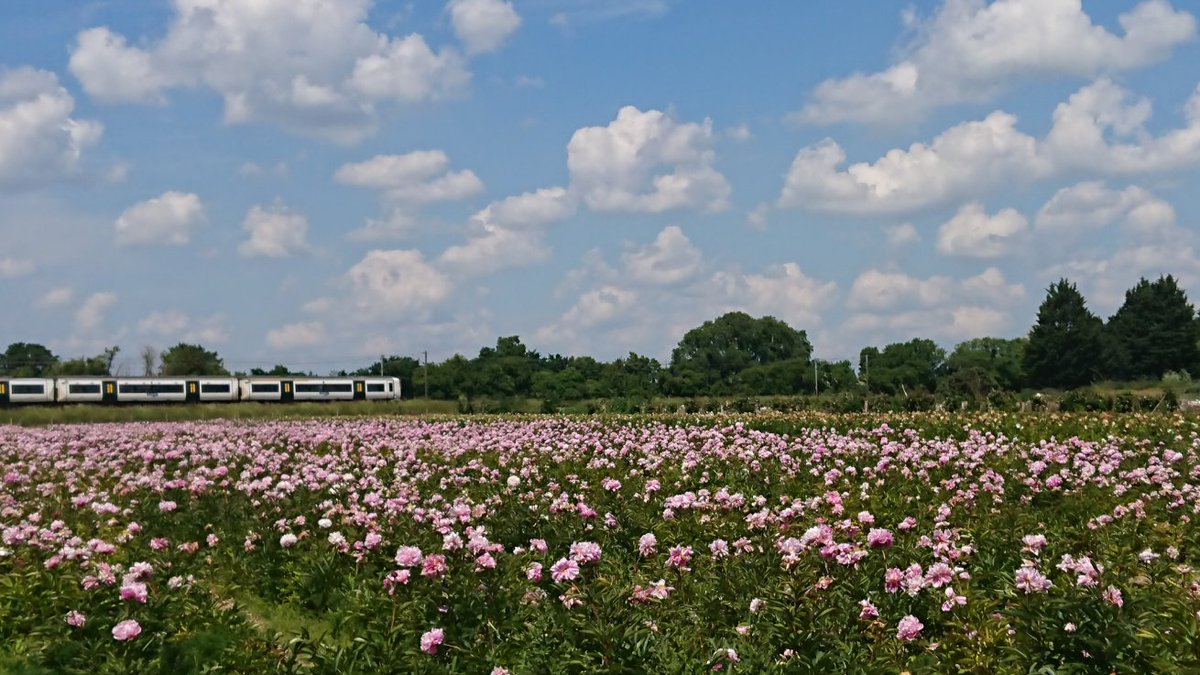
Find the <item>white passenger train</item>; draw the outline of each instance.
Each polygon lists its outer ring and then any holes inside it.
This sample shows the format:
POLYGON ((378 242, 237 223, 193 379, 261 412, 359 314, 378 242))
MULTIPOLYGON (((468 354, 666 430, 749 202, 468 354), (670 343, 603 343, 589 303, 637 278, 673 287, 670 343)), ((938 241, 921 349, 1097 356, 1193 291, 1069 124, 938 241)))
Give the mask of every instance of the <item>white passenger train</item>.
POLYGON ((401 398, 400 379, 392 377, 165 377, 147 377, 143 378, 87 376, 48 378, 9 378, 0 376, 0 407, 11 405, 71 403, 113 404, 192 403, 249 401, 268 402, 380 400, 397 400, 401 398))

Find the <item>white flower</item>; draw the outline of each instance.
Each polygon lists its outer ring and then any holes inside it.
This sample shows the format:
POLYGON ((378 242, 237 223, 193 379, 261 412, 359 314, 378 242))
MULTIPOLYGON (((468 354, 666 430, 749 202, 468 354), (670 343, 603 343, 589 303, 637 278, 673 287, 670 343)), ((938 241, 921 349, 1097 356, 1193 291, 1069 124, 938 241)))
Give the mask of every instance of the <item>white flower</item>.
POLYGON ((516 475, 510 475, 507 479, 507 486, 510 488, 516 488, 520 485, 521 481, 520 477, 516 475))
POLYGON ((323 529, 327 529, 331 527, 333 523, 330 519, 326 518, 322 518, 318 520, 318 526, 323 529))
POLYGON ((297 536, 291 533, 286 533, 280 537, 279 544, 284 548, 289 548, 295 545, 298 540, 297 536))

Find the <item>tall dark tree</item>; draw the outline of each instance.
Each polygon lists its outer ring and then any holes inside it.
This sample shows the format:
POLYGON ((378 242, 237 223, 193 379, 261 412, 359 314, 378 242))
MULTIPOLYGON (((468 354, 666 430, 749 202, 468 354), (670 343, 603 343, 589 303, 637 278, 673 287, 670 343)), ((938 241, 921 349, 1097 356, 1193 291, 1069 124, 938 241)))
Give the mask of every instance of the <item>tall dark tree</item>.
POLYGON ((726 394, 736 390, 735 376, 747 368, 796 359, 807 363, 811 357, 812 348, 805 331, 794 329, 781 320, 769 316, 756 319, 742 312, 731 312, 689 331, 673 351, 670 365, 672 393, 687 395, 702 393, 726 394))
POLYGON ((182 342, 162 352, 161 357, 161 374, 172 376, 194 375, 199 376, 216 376, 229 374, 217 352, 207 350, 199 345, 186 344, 182 342))
POLYGON ((1101 376, 1103 356, 1105 344, 1103 322, 1087 309, 1085 300, 1074 284, 1064 278, 1047 288, 1047 295, 1039 308, 1036 322, 1030 332, 1023 359, 1023 368, 1029 383, 1036 387, 1074 388, 1093 382, 1101 376))
POLYGON ((1196 319, 1196 310, 1172 276, 1168 275, 1151 282, 1143 278, 1132 288, 1126 292, 1124 303, 1109 320, 1108 329, 1114 351, 1111 361, 1115 367, 1107 376, 1123 379, 1158 378, 1165 372, 1185 370, 1195 374, 1200 363, 1200 324, 1196 319))
POLYGON ((9 345, 0 358, 0 374, 15 377, 44 377, 49 375, 59 363, 59 359, 47 348, 41 344, 18 342, 9 345))

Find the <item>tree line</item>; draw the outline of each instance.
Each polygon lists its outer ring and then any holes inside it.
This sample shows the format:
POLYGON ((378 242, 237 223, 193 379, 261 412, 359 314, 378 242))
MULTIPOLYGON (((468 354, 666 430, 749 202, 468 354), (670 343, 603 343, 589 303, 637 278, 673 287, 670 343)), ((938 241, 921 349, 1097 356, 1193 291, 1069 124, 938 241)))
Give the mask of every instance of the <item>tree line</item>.
MULTIPOLYGON (((494 347, 483 347, 474 358, 457 354, 441 362, 426 364, 410 356, 388 356, 354 371, 339 371, 336 375, 381 375, 401 378, 403 396, 458 400, 537 398, 550 410, 561 403, 592 399, 645 401, 660 397, 732 397, 854 394, 983 401, 999 393, 1035 389, 1071 389, 1102 380, 1188 380, 1200 367, 1200 318, 1175 279, 1169 275, 1150 281, 1144 278, 1126 292, 1124 304, 1106 322, 1090 311, 1076 285, 1063 278, 1050 286, 1027 336, 1012 339, 985 337, 963 341, 948 353, 931 339, 921 338, 861 350, 858 362, 814 360, 807 333, 771 316, 757 318, 733 311, 686 332, 666 363, 635 353, 607 362, 588 356, 541 355, 514 336, 499 337, 494 347)), ((29 377, 111 374, 117 346, 94 357, 61 360, 42 344, 14 343, 0 357, 0 374, 29 377)), ((145 374, 177 375, 229 375, 219 354, 198 345, 180 343, 159 354, 149 347, 142 351, 145 374)), ((312 375, 280 365, 235 375, 312 375)))

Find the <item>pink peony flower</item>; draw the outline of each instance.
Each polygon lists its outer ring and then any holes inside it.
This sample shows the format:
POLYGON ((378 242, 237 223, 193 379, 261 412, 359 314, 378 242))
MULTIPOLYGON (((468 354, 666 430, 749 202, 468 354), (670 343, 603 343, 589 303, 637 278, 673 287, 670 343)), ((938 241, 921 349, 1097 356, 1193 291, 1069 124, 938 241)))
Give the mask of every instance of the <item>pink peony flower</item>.
POLYGON ((83 627, 86 622, 86 616, 78 611, 70 611, 65 618, 65 622, 72 627, 83 627))
POLYGON ((418 547, 410 546, 400 546, 395 555, 395 562, 398 566, 405 567, 413 567, 421 564, 423 560, 422 552, 418 547))
POLYGON ((543 564, 536 562, 529 565, 526 571, 527 580, 536 581, 540 581, 543 576, 543 564))
POLYGON ((600 561, 602 553, 601 547, 597 543, 584 541, 572 543, 570 547, 570 557, 577 562, 581 564, 594 564, 600 561))
POLYGON ((647 533, 640 536, 638 544, 639 554, 645 558, 654 554, 657 543, 656 536, 652 533, 647 533))
POLYGON ((686 566, 691 562, 694 552, 691 546, 676 546, 670 549, 666 566, 685 571, 690 569, 686 566))
POLYGON ((432 554, 424 558, 421 575, 427 577, 436 578, 442 576, 448 571, 448 567, 445 556, 441 554, 432 554))
POLYGON ((420 647, 421 651, 430 654, 436 654, 439 646, 444 642, 444 630, 441 628, 434 628, 424 633, 420 639, 420 647))
POLYGON ((872 528, 869 532, 867 538, 867 544, 873 548, 888 548, 894 545, 894 536, 889 530, 880 528, 872 528))
POLYGON ((112 632, 114 639, 121 641, 127 641, 135 638, 143 632, 140 625, 136 620, 128 619, 118 623, 113 627, 112 632))
POLYGON ((1015 584, 1017 588, 1023 591, 1027 594, 1044 592, 1053 586, 1053 583, 1036 568, 1026 566, 1017 570, 1015 574, 1015 584))
POLYGON ((140 603, 145 604, 148 600, 148 590, 146 584, 139 582, 126 582, 119 588, 119 595, 122 600, 135 600, 140 603))
POLYGON ((868 600, 864 599, 859 602, 861 609, 859 617, 862 619, 871 619, 879 617, 879 612, 876 606, 868 600))
POLYGON ((924 626, 915 616, 907 615, 898 622, 897 631, 897 637, 902 640, 909 641, 916 639, 919 635, 924 626))
POLYGON ((570 581, 578 578, 580 571, 579 564, 575 561, 564 558, 557 561, 551 568, 551 577, 556 582, 570 581))
POLYGON ((1120 590, 1114 586, 1109 585, 1103 593, 1104 600, 1120 608, 1123 607, 1124 602, 1122 594, 1120 590))
POLYGON ((282 548, 292 548, 298 541, 297 535, 290 533, 286 533, 280 537, 279 543, 282 548))

